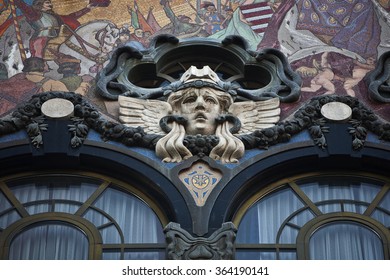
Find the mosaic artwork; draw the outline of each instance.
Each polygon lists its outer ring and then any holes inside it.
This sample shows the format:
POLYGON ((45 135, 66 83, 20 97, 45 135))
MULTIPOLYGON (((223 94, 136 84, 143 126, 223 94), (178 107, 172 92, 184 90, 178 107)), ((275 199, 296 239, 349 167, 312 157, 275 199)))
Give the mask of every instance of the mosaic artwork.
POLYGON ((335 95, 356 97, 385 120, 390 121, 389 104, 370 99, 364 79, 367 74, 374 70, 381 55, 390 50, 390 0, 273 0, 268 2, 261 0, 147 0, 114 1, 104 0, 68 1, 52 0, 0 0, 0 117, 9 114, 18 104, 29 100, 33 94, 48 91, 68 91, 82 94, 104 113, 108 111, 102 97, 95 93, 95 79, 97 74, 107 64, 111 54, 117 48, 129 43, 140 49, 147 49, 152 39, 161 34, 171 34, 179 38, 204 37, 220 40, 230 35, 240 35, 246 39, 251 50, 258 51, 264 48, 276 48, 284 53, 292 67, 303 79, 300 99, 284 108, 286 112, 293 113, 304 103, 316 95, 335 95))

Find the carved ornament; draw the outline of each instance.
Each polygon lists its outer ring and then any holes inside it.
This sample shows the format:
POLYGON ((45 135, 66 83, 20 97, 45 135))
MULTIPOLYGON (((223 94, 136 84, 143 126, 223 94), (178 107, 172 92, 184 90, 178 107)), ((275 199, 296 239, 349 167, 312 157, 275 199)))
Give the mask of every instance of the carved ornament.
POLYGON ((235 240, 237 230, 232 222, 224 223, 221 228, 216 231, 208 238, 200 237, 194 237, 185 230, 181 228, 179 224, 171 222, 166 227, 164 231, 166 235, 167 251, 167 258, 173 260, 228 260, 233 259, 233 244, 235 240))
POLYGON ((367 74, 365 81, 368 86, 368 91, 371 98, 377 101, 385 103, 390 103, 390 51, 387 51, 380 56, 377 62, 376 67, 374 70, 367 74))
MULTIPOLYGON (((130 127, 117 122, 108 120, 82 96, 74 93, 64 92, 47 92, 33 96, 29 102, 22 104, 11 114, 0 119, 0 136, 17 132, 24 129, 29 136, 33 145, 38 149, 43 143, 42 132, 50 129, 40 108, 45 101, 55 98, 61 98, 71 101, 75 108, 74 116, 70 118, 69 132, 71 136, 71 147, 76 148, 82 145, 91 128, 101 135, 103 141, 116 141, 130 147, 141 147, 156 150, 156 144, 164 136, 153 133, 148 133, 141 127, 130 127)), ((237 137, 244 145, 245 149, 266 149, 277 144, 290 141, 291 137, 307 129, 316 144, 323 149, 327 146, 325 135, 329 129, 326 125, 328 120, 323 117, 321 113, 322 106, 330 102, 341 102, 349 106, 352 110, 349 132, 353 138, 351 145, 357 150, 363 148, 369 130, 381 140, 390 142, 390 123, 385 122, 376 116, 374 112, 366 108, 357 98, 346 96, 334 96, 328 95, 314 98, 308 103, 296 112, 292 118, 265 129, 259 129, 247 134, 242 134, 237 137)), ((218 145, 220 140, 214 135, 185 135, 183 145, 194 155, 201 156, 208 155, 218 145)))

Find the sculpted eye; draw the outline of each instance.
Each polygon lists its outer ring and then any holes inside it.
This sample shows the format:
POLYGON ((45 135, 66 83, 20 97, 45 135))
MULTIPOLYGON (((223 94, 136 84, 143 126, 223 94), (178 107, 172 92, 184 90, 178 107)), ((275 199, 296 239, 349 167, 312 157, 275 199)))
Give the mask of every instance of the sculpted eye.
POLYGON ((217 104, 217 101, 213 98, 208 98, 207 97, 206 102, 212 104, 217 104))
POLYGON ((190 103, 194 103, 196 100, 196 98, 194 97, 189 97, 183 100, 183 104, 190 103))

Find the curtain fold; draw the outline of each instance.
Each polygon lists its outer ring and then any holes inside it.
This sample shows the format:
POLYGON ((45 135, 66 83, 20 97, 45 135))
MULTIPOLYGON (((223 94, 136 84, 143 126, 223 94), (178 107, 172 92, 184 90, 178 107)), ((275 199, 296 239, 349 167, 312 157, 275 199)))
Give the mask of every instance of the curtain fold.
MULTIPOLYGON (((278 189, 261 199, 250 208, 244 216, 238 228, 236 243, 241 244, 295 244, 299 232, 302 227, 316 216, 288 185, 278 189), (276 238, 280 232, 280 239, 276 238), (296 215, 291 215, 296 211, 296 215)), ((310 242, 310 257, 317 259, 383 259, 383 246, 382 242, 376 233, 361 224, 344 221, 330 226, 326 225, 316 231, 310 242)), ((318 208, 324 214, 342 212, 348 212, 363 214, 367 207, 375 198, 383 186, 383 183, 368 180, 363 182, 355 178, 335 177, 315 179, 304 179, 296 182, 298 186, 304 193, 318 208)), ((237 251, 238 258, 245 258, 245 255, 263 259, 275 259, 274 252, 257 250, 257 252, 242 249, 237 251)), ((372 216, 385 225, 390 223, 390 216, 376 210, 372 216)), ((388 210, 390 206, 390 194, 381 202, 380 206, 388 210)), ((280 252, 279 259, 289 259, 294 257, 294 252, 285 254, 280 252)))
POLYGON ((56 224, 50 223, 29 228, 18 235, 12 240, 9 253, 9 260, 79 260, 88 259, 88 241, 86 235, 78 229, 70 225, 62 224, 56 224))
MULTIPOLYGON (((165 238, 161 223, 152 209, 139 198, 110 184, 96 200, 93 206, 88 208, 82 217, 94 224, 101 234, 104 244, 120 244, 165 243, 165 238)), ((93 179, 71 176, 46 176, 35 178, 33 184, 31 178, 19 179, 7 183, 9 188, 27 211, 31 215, 52 212, 54 216, 57 211, 74 214, 84 202, 86 202, 102 183, 100 179, 93 179)), ((12 240, 11 247, 9 254, 10 259, 88 259, 88 241, 86 236, 79 230, 71 224, 41 221, 38 226, 28 227, 12 240)), ((15 210, 6 212, 13 207, 0 190, 0 215, 0 230, 4 229, 22 217, 15 210)), ((131 251, 126 249, 123 255, 125 259, 160 259, 165 257, 165 253, 158 249, 139 249, 131 251)), ((103 253, 103 258, 116 258, 122 255, 115 249, 108 249, 112 252, 103 253)))
MULTIPOLYGON (((155 243, 164 242, 163 230, 160 222, 155 213, 146 204, 136 197, 113 188, 108 188, 95 203, 94 206, 101 209, 115 220, 118 224, 124 236, 124 243, 155 243)), ((120 239, 120 235, 115 233, 114 226, 113 225, 101 231, 104 243, 123 243, 120 239)), ((104 217, 94 212, 88 214, 90 221, 96 224, 103 224, 102 220, 104 217)))
POLYGON ((383 249, 383 245, 379 237, 376 233, 362 225, 355 223, 331 223, 317 230, 312 236, 309 243, 310 259, 317 260, 375 260, 384 258, 383 249))

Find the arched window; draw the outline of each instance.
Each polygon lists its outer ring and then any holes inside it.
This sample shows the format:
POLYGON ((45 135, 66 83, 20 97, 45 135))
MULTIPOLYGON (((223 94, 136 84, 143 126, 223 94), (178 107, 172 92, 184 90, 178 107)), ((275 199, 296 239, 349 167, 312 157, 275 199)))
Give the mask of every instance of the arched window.
POLYGON ((309 244, 309 255, 310 259, 322 260, 333 259, 364 260, 384 259, 383 246, 381 239, 376 232, 360 223, 354 222, 332 222, 325 225, 312 234, 309 244))
POLYGON ((91 173, 85 174, 74 172, 66 173, 22 175, 6 178, 0 181, 0 246, 1 258, 20 259, 150 259, 165 259, 165 247, 163 227, 167 222, 166 218, 153 201, 140 191, 122 182, 91 173))
POLYGON ((9 253, 9 259, 20 260, 51 260, 55 259, 59 260, 86 259, 88 258, 88 240, 84 233, 79 229, 68 224, 54 223, 42 223, 30 228, 27 228, 16 236, 11 242, 9 253))
POLYGON ((390 224, 390 179, 350 174, 328 174, 316 175, 310 174, 281 181, 260 191, 237 212, 233 222, 239 225, 236 242, 236 259, 389 259, 389 247, 390 233, 388 228, 390 224))

